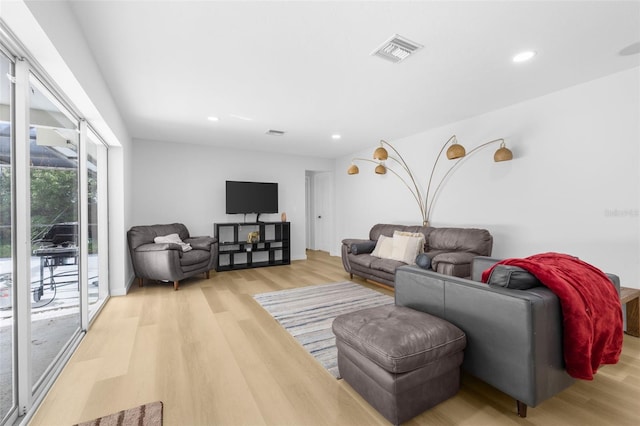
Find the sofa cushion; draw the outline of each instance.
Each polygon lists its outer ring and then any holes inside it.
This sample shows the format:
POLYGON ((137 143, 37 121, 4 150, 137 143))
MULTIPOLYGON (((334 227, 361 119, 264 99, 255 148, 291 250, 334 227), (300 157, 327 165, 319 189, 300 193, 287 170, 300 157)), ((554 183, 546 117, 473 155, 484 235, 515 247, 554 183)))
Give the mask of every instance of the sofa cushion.
POLYGON ((488 284, 512 289, 523 290, 542 285, 540 281, 531 273, 519 267, 511 265, 503 265, 499 264, 494 267, 488 280, 488 284))
POLYGON ((405 266, 406 263, 396 260, 383 258, 379 258, 373 257, 370 266, 371 269, 380 270, 394 275, 396 269, 401 266, 405 266))
POLYGON ((375 247, 371 255, 376 257, 383 258, 390 258, 393 251, 393 238, 385 235, 380 235, 378 239, 375 247))
POLYGON ((366 268, 370 268, 373 261, 378 259, 380 259, 369 254, 359 254, 361 255, 348 254, 350 263, 354 264, 355 265, 359 265, 366 268))

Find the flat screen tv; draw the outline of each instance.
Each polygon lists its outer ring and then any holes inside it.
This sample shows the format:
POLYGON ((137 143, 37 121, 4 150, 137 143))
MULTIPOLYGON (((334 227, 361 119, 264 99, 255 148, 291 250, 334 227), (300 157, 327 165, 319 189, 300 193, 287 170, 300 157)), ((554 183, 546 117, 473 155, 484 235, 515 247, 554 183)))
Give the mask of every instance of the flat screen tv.
POLYGON ((256 182, 226 181, 226 214, 257 214, 256 222, 260 214, 267 213, 278 213, 278 183, 256 182))

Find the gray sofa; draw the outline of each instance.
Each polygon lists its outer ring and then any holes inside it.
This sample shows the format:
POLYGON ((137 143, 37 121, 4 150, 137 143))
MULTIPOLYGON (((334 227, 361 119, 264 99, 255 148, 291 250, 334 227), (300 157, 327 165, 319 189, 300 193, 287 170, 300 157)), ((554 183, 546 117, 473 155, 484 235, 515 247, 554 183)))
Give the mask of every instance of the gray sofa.
POLYGON ((209 279, 209 271, 216 268, 218 245, 217 239, 208 236, 198 237, 191 237, 185 225, 180 223, 143 226, 134 226, 128 231, 127 236, 130 254, 135 274, 138 280, 139 286, 143 286, 143 279, 149 279, 173 282, 174 289, 178 290, 180 280, 202 273, 209 279), (178 234, 181 240, 191 246, 192 250, 184 252, 180 245, 171 243, 162 243, 158 244, 153 241, 156 237, 169 235, 170 234, 178 234))
POLYGON ((376 224, 371 228, 368 239, 346 239, 342 240, 341 254, 344 267, 352 279, 354 275, 393 287, 396 268, 407 264, 400 261, 376 257, 371 255, 376 242, 381 234, 391 238, 396 230, 424 234, 425 238, 425 245, 424 250, 431 260, 431 268, 436 271, 448 275, 467 277, 471 274, 471 260, 477 256, 491 256, 493 238, 487 230, 471 228, 442 228, 388 224, 376 224), (360 250, 354 250, 355 244, 360 250), (371 248, 363 251, 362 247, 371 248))
MULTIPOLYGON (((571 385, 575 381, 564 371, 563 344, 563 323, 561 309, 558 297, 546 287, 540 286, 524 290, 516 290, 488 285, 480 282, 482 272, 500 259, 486 257, 475 257, 472 263, 472 280, 448 276, 413 266, 400 267, 396 272, 395 303, 440 317, 452 323, 464 331, 467 336, 467 345, 464 356, 463 368, 469 373, 516 399, 518 412, 521 417, 525 417, 527 406, 535 406, 571 385)), ((607 274, 619 293, 620 289, 619 277, 607 274)))

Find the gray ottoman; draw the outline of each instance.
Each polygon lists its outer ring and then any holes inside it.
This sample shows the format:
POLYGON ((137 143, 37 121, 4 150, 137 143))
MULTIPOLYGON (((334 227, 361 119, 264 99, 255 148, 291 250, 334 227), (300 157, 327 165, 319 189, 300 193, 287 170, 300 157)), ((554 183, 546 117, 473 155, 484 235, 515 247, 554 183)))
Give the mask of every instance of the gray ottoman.
POLYGON ((339 316, 332 322, 338 351, 338 364, 340 375, 371 405, 393 424, 400 424, 456 394, 460 386, 460 369, 463 359, 463 350, 466 345, 466 336, 459 328, 442 319, 410 308, 388 305, 363 310, 339 316))

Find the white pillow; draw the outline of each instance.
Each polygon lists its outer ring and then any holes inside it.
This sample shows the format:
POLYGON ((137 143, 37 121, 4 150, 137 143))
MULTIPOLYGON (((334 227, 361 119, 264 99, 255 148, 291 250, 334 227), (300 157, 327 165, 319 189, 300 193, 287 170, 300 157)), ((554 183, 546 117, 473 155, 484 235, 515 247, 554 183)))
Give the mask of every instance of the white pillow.
POLYGON ((370 254, 373 256, 383 258, 390 258, 392 252, 393 246, 393 238, 382 235, 380 235, 377 242, 373 252, 370 254))
POLYGON ((170 243, 179 244, 181 247, 183 252, 186 252, 192 250, 192 248, 189 243, 185 243, 182 241, 177 233, 173 233, 175 234, 171 234, 164 236, 158 236, 154 238, 154 243, 160 244, 165 243, 170 243))
POLYGON ((173 233, 175 234, 171 234, 164 236, 158 236, 154 238, 154 242, 159 244, 164 243, 174 243, 178 244, 182 243, 182 241, 177 233, 173 233))
POLYGON ((420 238, 422 241, 422 245, 420 246, 419 253, 424 253, 424 246, 426 242, 425 235, 419 232, 415 233, 404 231, 394 231, 394 237, 397 235, 415 237, 420 238))
POLYGON ((410 265, 415 264, 415 260, 424 244, 424 238, 401 235, 394 235, 392 247, 391 259, 401 261, 410 265))

